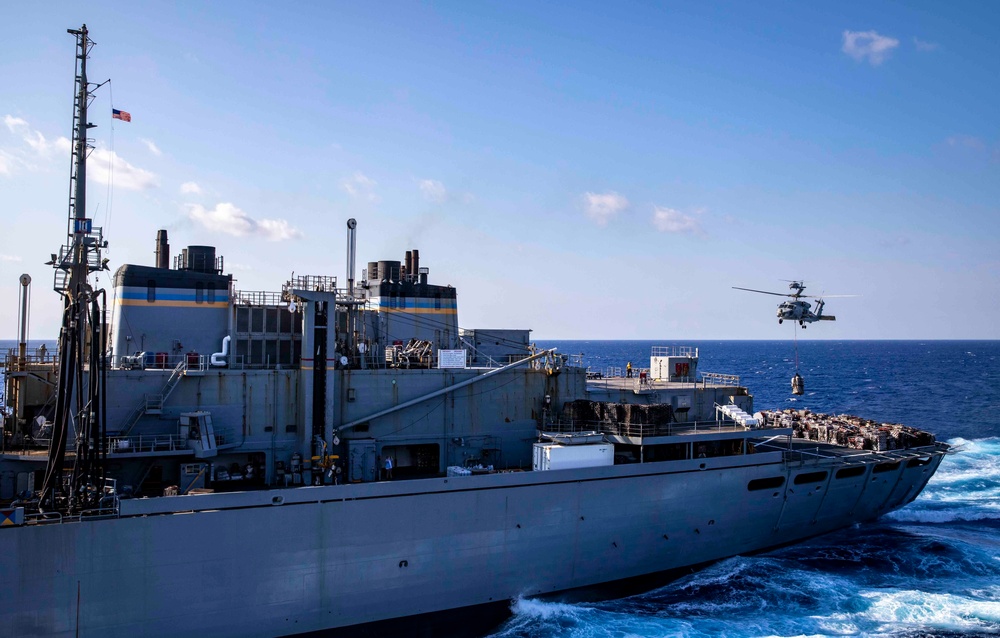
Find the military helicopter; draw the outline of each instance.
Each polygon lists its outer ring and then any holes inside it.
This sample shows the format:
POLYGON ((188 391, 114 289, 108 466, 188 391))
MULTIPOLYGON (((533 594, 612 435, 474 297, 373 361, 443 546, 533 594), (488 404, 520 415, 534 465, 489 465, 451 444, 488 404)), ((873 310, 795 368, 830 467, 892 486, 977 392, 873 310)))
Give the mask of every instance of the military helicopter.
MULTIPOLYGON (((803 294, 806 287, 803 281, 795 280, 789 282, 790 293, 783 293, 736 287, 732 287, 736 289, 764 294, 789 297, 790 299, 778 305, 776 315, 780 325, 784 320, 797 321, 801 327, 806 328, 806 323, 812 323, 816 321, 834 321, 837 317, 830 315, 824 315, 823 310, 825 303, 823 299, 817 296, 803 294), (806 298, 816 299, 816 310, 812 311, 812 303, 803 300, 806 298)), ((826 297, 848 297, 854 295, 829 295, 826 297)))

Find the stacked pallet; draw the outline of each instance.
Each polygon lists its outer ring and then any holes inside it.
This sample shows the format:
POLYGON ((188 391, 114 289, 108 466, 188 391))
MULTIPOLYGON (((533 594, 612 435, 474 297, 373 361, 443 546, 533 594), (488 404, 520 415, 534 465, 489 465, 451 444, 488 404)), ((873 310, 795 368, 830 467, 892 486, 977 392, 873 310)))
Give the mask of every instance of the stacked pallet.
POLYGON ((808 410, 785 409, 764 411, 757 414, 764 419, 766 427, 793 428, 793 437, 813 440, 861 450, 884 451, 926 446, 934 443, 934 436, 927 432, 901 424, 885 423, 850 415, 834 415, 815 413, 808 410))

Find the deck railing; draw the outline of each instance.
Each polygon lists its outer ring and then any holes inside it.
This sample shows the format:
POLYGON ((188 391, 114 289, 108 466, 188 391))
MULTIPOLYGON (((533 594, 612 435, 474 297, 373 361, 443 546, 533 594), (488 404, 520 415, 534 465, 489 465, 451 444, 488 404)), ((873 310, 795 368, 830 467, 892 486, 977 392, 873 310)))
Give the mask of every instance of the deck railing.
POLYGON ((653 346, 651 350, 651 356, 668 356, 687 357, 698 358, 698 349, 690 346, 653 346))
POLYGON ((143 435, 121 436, 108 436, 106 452, 109 456, 125 453, 136 453, 169 452, 188 449, 187 440, 178 435, 168 434, 147 434, 143 435))
POLYGON ((44 348, 33 348, 25 354, 25 357, 20 358, 18 348, 10 348, 5 355, 4 369, 9 372, 14 372, 27 370, 31 370, 37 367, 58 366, 58 358, 56 350, 48 351, 44 348))
POLYGON ((563 433, 600 432, 607 435, 622 436, 636 438, 669 436, 685 434, 692 434, 725 431, 745 431, 749 429, 731 421, 700 421, 677 423, 663 423, 659 424, 633 423, 628 424, 591 421, 570 421, 559 420, 549 423, 543 423, 538 428, 546 432, 563 433))
POLYGON ((740 377, 736 375, 719 373, 703 372, 701 375, 702 382, 706 385, 719 386, 740 386, 740 377))

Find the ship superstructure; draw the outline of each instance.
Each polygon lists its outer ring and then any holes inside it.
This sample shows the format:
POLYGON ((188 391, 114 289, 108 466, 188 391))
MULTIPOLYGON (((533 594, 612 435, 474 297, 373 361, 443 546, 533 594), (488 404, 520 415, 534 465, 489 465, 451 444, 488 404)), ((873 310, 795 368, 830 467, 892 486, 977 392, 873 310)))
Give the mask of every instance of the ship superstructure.
MULTIPOLYGON (((750 391, 733 375, 701 371, 696 348, 660 346, 631 375, 589 370, 572 357, 532 346, 528 329, 460 329, 456 289, 434 283, 418 249, 407 251, 402 260, 371 261, 355 281, 355 220, 348 220, 346 286, 333 274, 293 275, 270 291, 239 291, 212 246, 190 245, 171 260, 167 232, 157 232, 153 265, 127 264, 115 270, 106 313, 80 267, 70 289, 87 292, 89 333, 52 354, 14 350, 6 358, 7 397, 13 397, 0 458, 0 570, 5 582, 0 602, 0 635, 155 635, 272 636, 340 628, 581 588, 691 566, 789 543, 879 516, 913 500, 934 472, 948 448, 924 433, 879 437, 879 424, 849 422, 835 431, 812 418, 757 412, 750 391), (840 431, 864 426, 875 431, 840 440, 840 431), (66 382, 69 356, 78 379, 66 382)), ((78 246, 104 245, 83 217, 78 246)), ((84 249, 76 252, 85 265, 95 261, 84 249)))

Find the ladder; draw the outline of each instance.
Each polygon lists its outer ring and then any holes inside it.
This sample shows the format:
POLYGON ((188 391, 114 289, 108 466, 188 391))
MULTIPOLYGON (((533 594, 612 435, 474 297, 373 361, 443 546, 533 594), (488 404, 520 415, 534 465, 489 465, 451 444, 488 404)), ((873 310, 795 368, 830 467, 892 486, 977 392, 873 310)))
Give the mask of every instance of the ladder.
POLYGON ((120 436, 128 436, 141 417, 147 414, 161 414, 165 401, 177 386, 187 368, 186 357, 182 356, 181 360, 174 369, 159 394, 145 394, 123 423, 120 432, 120 436))

